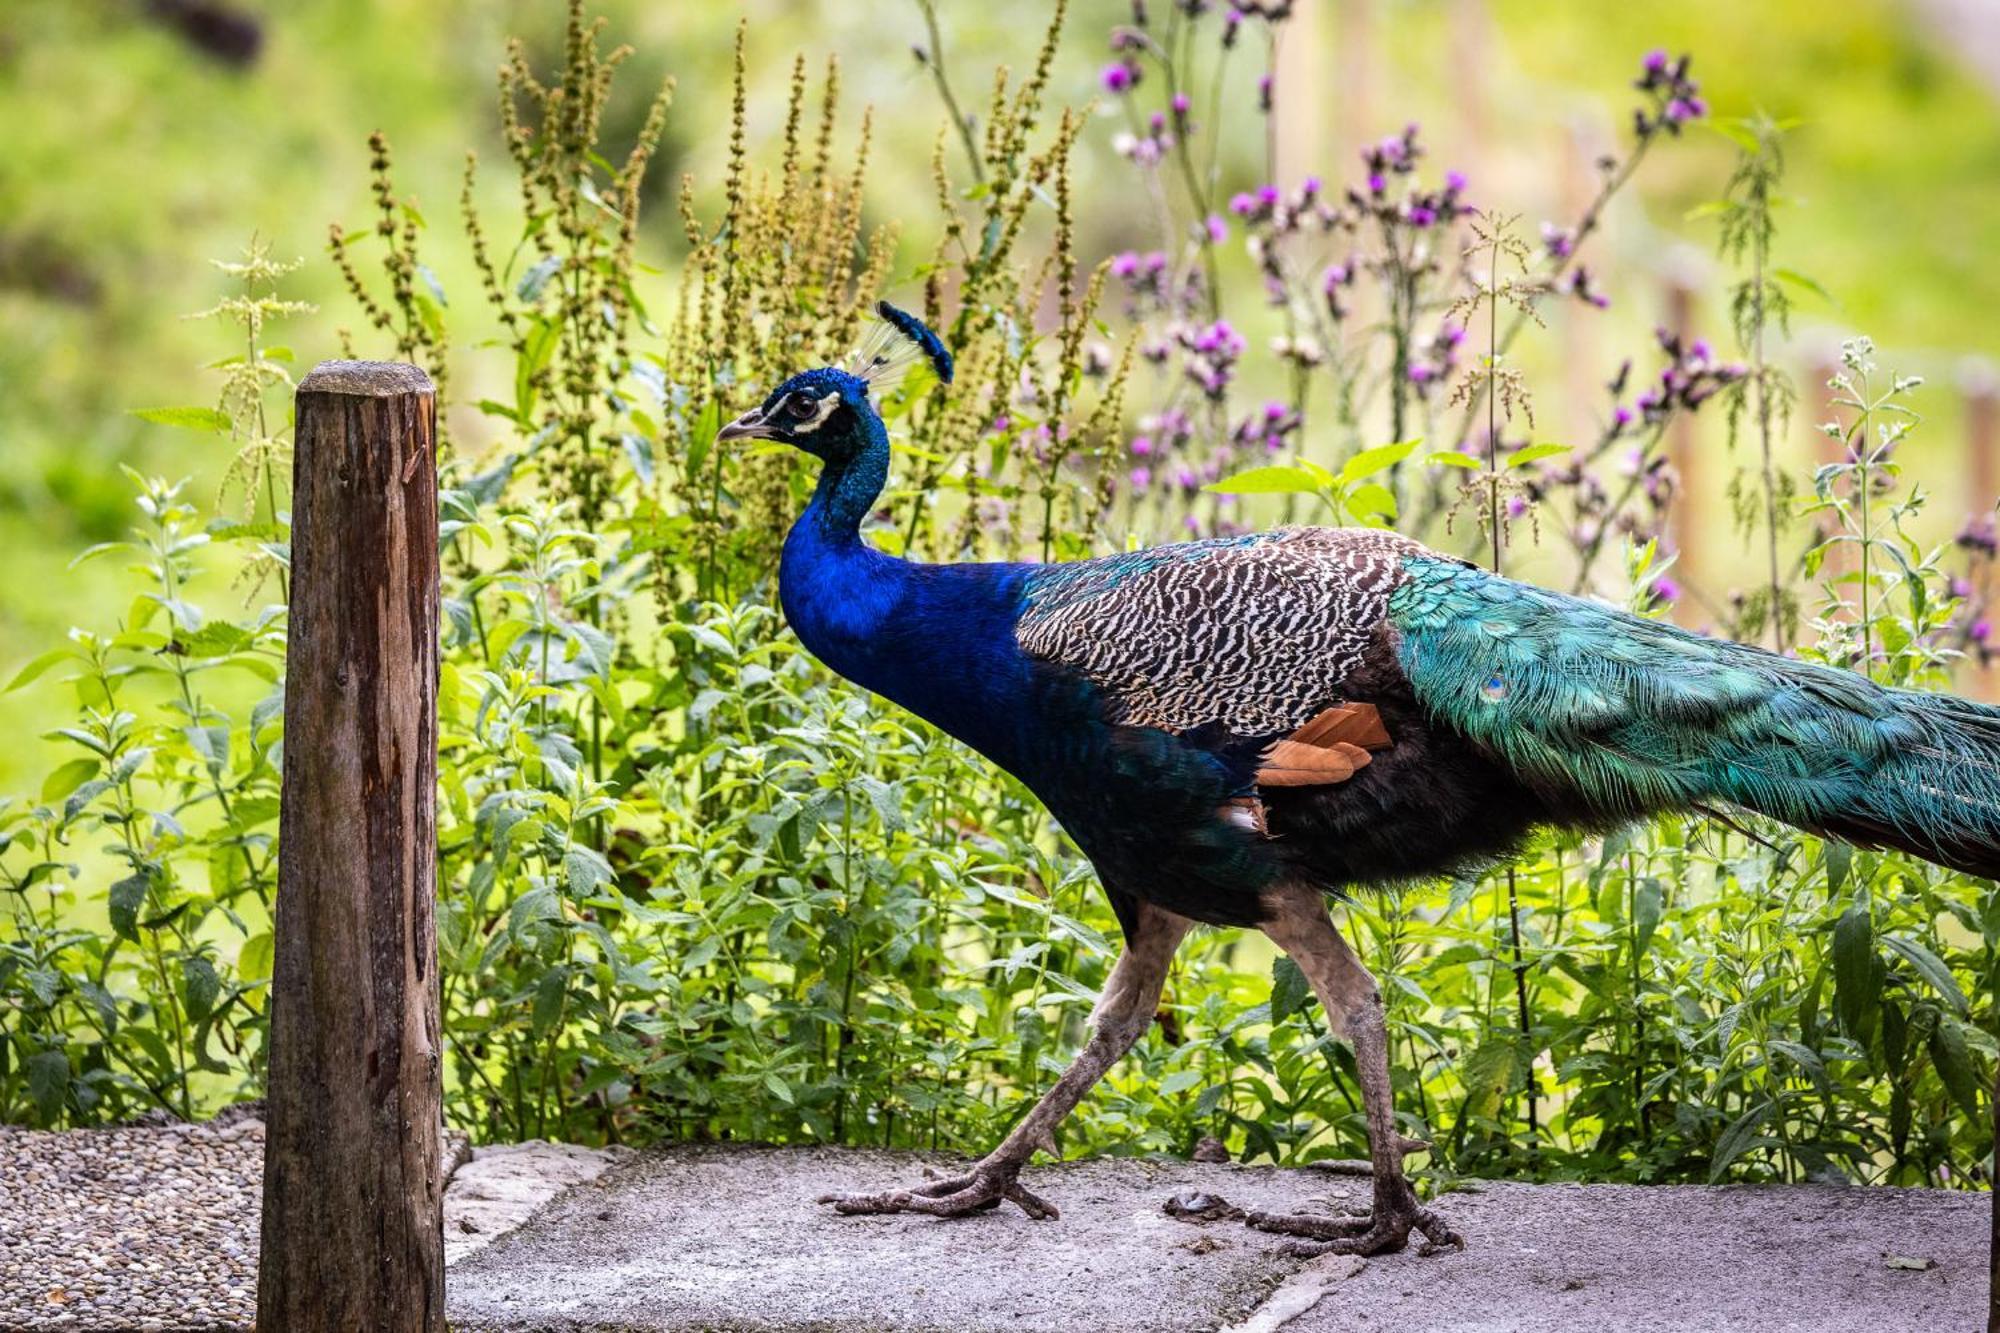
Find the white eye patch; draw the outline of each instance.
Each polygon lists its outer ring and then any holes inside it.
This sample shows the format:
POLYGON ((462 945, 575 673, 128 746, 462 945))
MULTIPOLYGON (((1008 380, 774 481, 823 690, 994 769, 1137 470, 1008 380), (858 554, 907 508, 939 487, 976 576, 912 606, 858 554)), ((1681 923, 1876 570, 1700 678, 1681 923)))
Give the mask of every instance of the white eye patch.
POLYGON ((802 391, 795 391, 779 404, 771 417, 793 435, 809 434, 818 430, 828 419, 840 403, 839 394, 831 392, 815 395, 802 391))

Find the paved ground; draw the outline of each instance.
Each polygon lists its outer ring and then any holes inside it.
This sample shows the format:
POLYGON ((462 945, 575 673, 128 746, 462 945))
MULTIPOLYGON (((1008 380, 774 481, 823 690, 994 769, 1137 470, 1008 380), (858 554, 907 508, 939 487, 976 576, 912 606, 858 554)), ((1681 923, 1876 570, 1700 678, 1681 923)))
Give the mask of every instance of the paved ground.
POLYGON ((1366 1181, 1319 1172, 1107 1160, 1033 1169, 1030 1185, 1063 1208, 1061 1221, 1033 1224, 1012 1210, 949 1223, 925 1218, 836 1218, 810 1201, 825 1188, 879 1188, 918 1180, 921 1159, 901 1154, 706 1148, 644 1154, 569 1195, 453 1271, 450 1301, 455 1327, 499 1333, 582 1330, 1214 1330, 1299 1333, 1633 1330, 1643 1333, 1936 1333, 1983 1328, 1989 1196, 1885 1189, 1489 1185, 1439 1202, 1470 1245, 1465 1254, 1301 1261, 1236 1223, 1193 1226, 1164 1218, 1158 1205, 1179 1189, 1215 1190, 1241 1206, 1365 1203, 1366 1181))
MULTIPOLYGON (((1365 1202, 1366 1180, 1319 1171, 1111 1160, 1033 1168, 1029 1184, 1064 1209, 1060 1221, 1034 1224, 1013 1210, 962 1220, 837 1217, 811 1201, 827 1188, 883 1188, 918 1181, 923 1159, 907 1154, 709 1147, 627 1154, 532 1145, 483 1150, 454 1175, 446 1197, 451 1325, 491 1333, 675 1330, 948 1330, 952 1333, 1226 1329, 1236 1333, 1596 1333, 1942 1333, 1983 1328, 1989 1195, 1881 1189, 1488 1185, 1438 1201, 1470 1243, 1464 1254, 1302 1260, 1232 1221, 1195 1225, 1169 1220, 1158 1207, 1169 1194, 1202 1188, 1244 1206, 1328 1208, 1365 1202)), ((229 1124, 53 1134, 0 1130, 0 1329, 246 1329, 254 1286, 261 1123, 246 1117, 229 1124)))

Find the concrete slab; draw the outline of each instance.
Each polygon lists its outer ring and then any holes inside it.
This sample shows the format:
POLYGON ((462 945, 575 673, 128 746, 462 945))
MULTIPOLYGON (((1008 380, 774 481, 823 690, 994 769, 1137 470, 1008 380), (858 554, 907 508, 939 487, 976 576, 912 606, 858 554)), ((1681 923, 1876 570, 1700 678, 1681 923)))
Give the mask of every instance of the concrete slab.
POLYGON ((468 1148, 450 1176, 443 1204, 444 1245, 447 1265, 452 1265, 518 1226, 563 1190, 594 1179, 610 1166, 631 1156, 631 1149, 620 1147, 597 1149, 538 1140, 468 1148))
POLYGON ((502 1333, 665 1330, 1030 1331, 1220 1330, 1296 1333, 1573 1333, 1577 1328, 1662 1333, 1926 1333, 1983 1327, 1989 1196, 1922 1190, 1481 1184, 1437 1201, 1469 1242, 1465 1254, 1300 1261, 1278 1241, 1226 1221, 1197 1226, 1166 1219, 1158 1205, 1179 1190, 1208 1190, 1246 1208, 1365 1205, 1367 1180, 1318 1170, 1105 1160, 1031 1169, 1026 1182, 1064 1210, 1059 1222, 1035 1224, 1011 1209, 954 1222, 918 1217, 839 1218, 811 1201, 825 1189, 878 1189, 917 1182, 925 1157, 900 1153, 707 1147, 648 1151, 565 1193, 522 1227, 452 1267, 448 1298, 454 1328, 502 1333))
POLYGON ((1166 1218, 1159 1205, 1186 1187, 1218 1190, 1241 1206, 1278 1206, 1298 1198, 1299 1183, 1276 1173, 1223 1166, 1104 1160, 1030 1169, 1026 1183, 1063 1210, 1059 1221, 1034 1223, 1012 1208, 949 1222, 925 1217, 842 1217, 812 1202, 824 1190, 889 1188, 920 1182, 924 1157, 906 1153, 680 1147, 646 1154, 570 1191, 519 1229, 453 1266, 448 1297, 452 1325, 458 1330, 871 1330, 1090 1330, 1171 1333, 1215 1330, 1246 1318, 1303 1261, 1282 1253, 1282 1241, 1233 1225, 1197 1227, 1166 1218))
POLYGON ((1582 1329, 1627 1333, 1953 1333, 1985 1327, 1990 1194, 1867 1187, 1535 1185, 1491 1181, 1436 1202, 1468 1242, 1466 1252, 1423 1260, 1406 1254, 1376 1259, 1284 1328, 1287 1333, 1575 1333, 1582 1329))

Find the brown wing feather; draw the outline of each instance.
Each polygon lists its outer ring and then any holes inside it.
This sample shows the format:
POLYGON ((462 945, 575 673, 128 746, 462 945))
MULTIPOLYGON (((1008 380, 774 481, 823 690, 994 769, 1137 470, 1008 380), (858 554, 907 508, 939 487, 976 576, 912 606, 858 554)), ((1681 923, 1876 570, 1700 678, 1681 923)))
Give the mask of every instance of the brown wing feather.
POLYGON ((1391 742, 1377 710, 1366 703, 1349 703, 1325 709, 1288 736, 1273 743, 1263 754, 1254 779, 1259 786, 1282 787, 1322 785, 1346 781, 1371 761, 1370 750, 1386 748, 1391 742))
POLYGON ((1386 748, 1391 742, 1377 710, 1373 705, 1364 703, 1348 703, 1327 708, 1306 722, 1285 739, 1290 742, 1313 746, 1324 746, 1339 742, 1345 742, 1366 750, 1386 748))

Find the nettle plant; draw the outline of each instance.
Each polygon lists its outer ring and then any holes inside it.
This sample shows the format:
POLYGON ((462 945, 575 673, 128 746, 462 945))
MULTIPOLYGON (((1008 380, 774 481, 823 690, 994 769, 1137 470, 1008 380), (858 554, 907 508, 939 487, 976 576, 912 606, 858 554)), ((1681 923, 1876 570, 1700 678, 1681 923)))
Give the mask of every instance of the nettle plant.
MULTIPOLYGON (((922 68, 944 106, 924 248, 867 219, 871 118, 842 112, 837 68, 794 65, 782 134, 767 154, 748 143, 741 42, 723 179, 678 187, 680 253, 666 279, 637 262, 646 178, 672 108, 668 84, 624 143, 606 143, 606 105, 623 53, 573 4, 561 68, 541 73, 515 45, 499 73, 500 122, 516 203, 486 210, 469 160, 457 224, 480 290, 448 300, 423 252, 448 229, 399 190, 388 140, 372 141, 372 223, 333 232, 331 251, 360 313, 351 351, 421 361, 440 383, 507 386, 461 412, 441 468, 445 581, 439 877, 447 1116, 483 1138, 806 1140, 958 1148, 988 1143, 1073 1053, 1117 934, 1086 867, 1024 790, 930 729, 829 678, 789 637, 771 597, 776 551, 805 481, 782 455, 716 447, 717 428, 795 370, 844 355, 878 295, 906 284, 959 359, 954 386, 912 377, 884 403, 897 468, 869 539, 930 558, 1063 558, 1278 519, 1393 525, 1444 542, 1475 526, 1497 565, 1521 531, 1554 533, 1584 585, 1646 610, 1672 603, 1666 427, 1726 391, 1760 441, 1774 389, 1757 332, 1774 313, 1765 223, 1751 216, 1741 367, 1673 336, 1614 379, 1593 440, 1536 441, 1514 346, 1549 302, 1606 303, 1583 253, 1613 195, 1704 110, 1686 60, 1645 59, 1631 134, 1583 214, 1524 243, 1457 172, 1429 172, 1414 126, 1369 147, 1351 183, 1236 184, 1229 109, 1269 114, 1272 43, 1289 5, 1147 5, 1114 30, 1098 106, 1148 200, 1155 243, 1088 262, 1077 249, 1092 202, 1069 165, 1092 115, 1050 108, 1062 7, 1023 78, 999 70, 983 103, 960 96, 935 7, 920 1, 922 68)), ((1433 1173, 1973 1181, 1989 1139, 1975 1103, 1993 1047, 1987 970, 2000 923, 1989 884, 1759 826, 1673 820, 1590 841, 1550 840, 1501 875, 1360 899, 1346 910, 1386 987, 1408 1132, 1434 1140, 1433 1173)), ((216 407, 161 410, 156 421, 232 433, 238 459, 214 505, 142 479, 135 603, 20 672, 66 677, 77 711, 40 794, 2 809, 0 1118, 49 1126, 204 1111, 259 1085, 280 747, 290 352, 264 342, 280 268, 253 251, 220 308, 242 328, 216 407)), ((1213 1133, 1239 1152, 1293 1161, 1359 1150, 1353 1069, 1295 973, 1239 933, 1212 933, 1182 951, 1155 1029, 1065 1129, 1068 1151, 1181 1152, 1213 1133)), ((1837 391, 1850 460, 1821 473, 1802 521, 1781 529, 1777 612, 1825 585, 1803 652, 1921 684, 1981 644, 1992 529, 1969 527, 1956 555, 1915 546, 1895 461, 1907 384, 1882 382, 1859 348, 1837 391)), ((1755 209, 1759 177, 1740 174, 1729 198, 1755 209)), ((1744 490, 1768 518, 1761 458, 1744 490)))

